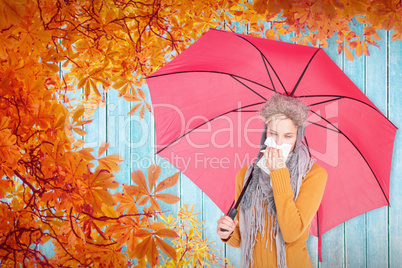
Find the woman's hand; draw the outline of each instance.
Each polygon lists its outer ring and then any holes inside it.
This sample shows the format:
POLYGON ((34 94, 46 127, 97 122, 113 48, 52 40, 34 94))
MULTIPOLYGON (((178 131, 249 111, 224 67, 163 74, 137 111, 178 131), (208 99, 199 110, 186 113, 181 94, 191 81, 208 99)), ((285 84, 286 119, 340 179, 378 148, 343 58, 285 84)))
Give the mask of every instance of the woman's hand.
POLYGON ((265 149, 264 156, 266 160, 266 165, 268 169, 272 172, 279 169, 286 168, 288 168, 287 167, 282 154, 282 151, 283 150, 270 147, 269 146, 266 150, 265 149))
POLYGON ((229 216, 221 216, 219 220, 218 218, 217 225, 217 232, 218 236, 222 239, 227 239, 234 230, 236 226, 238 223, 237 219, 233 221, 229 216), (225 229, 228 231, 221 231, 221 229, 225 229))

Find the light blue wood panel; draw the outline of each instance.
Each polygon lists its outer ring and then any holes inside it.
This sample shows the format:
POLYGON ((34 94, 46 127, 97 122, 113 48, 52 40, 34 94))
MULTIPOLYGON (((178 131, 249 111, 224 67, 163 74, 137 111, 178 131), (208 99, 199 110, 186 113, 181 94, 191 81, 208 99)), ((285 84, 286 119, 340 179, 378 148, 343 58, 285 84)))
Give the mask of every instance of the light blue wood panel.
MULTIPOLYGON (((366 220, 365 213, 345 222, 345 261, 346 267, 362 268, 366 266, 366 220)), ((357 57, 354 50, 353 54, 354 56, 354 61, 348 61, 344 55, 344 71, 346 74, 363 93, 365 93, 365 56, 357 57)), ((353 25, 353 22, 349 24, 352 30, 359 34, 363 34, 362 25, 360 24, 353 25)))
MULTIPOLYGON (((322 235, 322 262, 318 264, 318 267, 335 268, 344 267, 345 250, 344 246, 345 246, 344 240, 345 242, 345 228, 344 224, 341 224, 322 235)), ((340 56, 337 51, 337 44, 333 36, 328 42, 328 48, 324 48, 324 50, 331 59, 344 71, 344 59, 343 52, 340 56)))
MULTIPOLYGON (((388 49, 387 44, 387 31, 380 31, 379 33, 382 39, 378 42, 381 48, 370 47, 370 56, 366 57, 366 80, 366 95, 383 114, 387 115, 388 111, 387 106, 387 53, 388 49)), ((366 213, 367 225, 366 224, 367 240, 367 267, 388 267, 388 207, 383 207, 366 213)))
POLYGON ((94 149, 94 150, 93 154, 96 158, 98 154, 99 145, 100 146, 102 142, 106 141, 106 108, 104 105, 103 107, 99 107, 94 113, 92 117, 93 121, 91 123, 84 125, 84 130, 88 133, 83 138, 85 142, 85 147, 89 147, 94 149))
MULTIPOLYGON (((152 119, 153 115, 147 111, 144 112, 144 118, 141 119, 139 115, 140 110, 137 110, 130 118, 130 137, 129 141, 130 151, 130 162, 131 170, 142 170, 146 176, 148 169, 148 167, 155 163, 154 154, 154 128, 152 119)), ((141 89, 145 94, 147 103, 150 103, 150 96, 148 88, 145 84, 141 89)), ((131 107, 137 104, 137 102, 130 102, 131 107)))
POLYGON ((194 212, 202 212, 196 217, 199 222, 203 221, 203 193, 200 188, 191 181, 185 174, 181 173, 180 189, 181 205, 181 206, 184 204, 188 204, 189 209, 191 209, 192 205, 194 205, 194 212))
POLYGON ((107 137, 106 141, 110 144, 106 154, 109 155, 117 154, 123 158, 123 162, 119 163, 120 171, 114 175, 120 186, 115 190, 110 191, 112 192, 122 192, 122 184, 130 185, 130 175, 131 171, 130 166, 130 152, 131 116, 126 114, 130 111, 131 105, 122 97, 118 98, 118 90, 111 89, 107 94, 106 102, 107 108, 107 117, 106 121, 102 123, 107 125, 107 137))
POLYGON ((204 194, 203 199, 203 220, 205 220, 204 226, 205 230, 203 232, 203 237, 208 238, 208 242, 212 242, 215 241, 211 247, 219 252, 216 253, 216 256, 223 258, 225 258, 225 245, 217 234, 217 221, 223 213, 220 210, 215 204, 208 196, 204 194))
MULTIPOLYGON (((402 182, 401 178, 402 170, 402 137, 401 130, 399 129, 396 136, 394 147, 392 166, 391 172, 390 199, 391 206, 389 210, 389 245, 390 249, 389 256, 389 267, 401 267, 402 259, 402 204, 401 200, 402 192, 402 182)), ((401 128, 402 124, 402 63, 402 41, 390 42, 389 59, 389 107, 390 119, 397 127, 401 128)))

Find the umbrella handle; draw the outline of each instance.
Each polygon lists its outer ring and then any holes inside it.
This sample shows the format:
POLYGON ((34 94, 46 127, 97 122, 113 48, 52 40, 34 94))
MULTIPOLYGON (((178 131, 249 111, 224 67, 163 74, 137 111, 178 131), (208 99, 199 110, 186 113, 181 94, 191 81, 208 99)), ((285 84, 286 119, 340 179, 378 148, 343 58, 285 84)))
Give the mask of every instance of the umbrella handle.
MULTIPOLYGON (((229 211, 227 215, 228 216, 229 216, 233 221, 238 212, 237 209, 239 205, 241 200, 242 200, 243 196, 247 189, 252 179, 252 175, 254 170, 254 166, 253 166, 248 176, 246 183, 243 188, 238 199, 235 204, 234 207, 230 206, 232 207, 229 211)), ((228 232, 228 230, 221 228, 220 231, 224 232, 228 232)), ((262 153, 259 157, 260 158, 262 157, 262 153)))
MULTIPOLYGON (((237 212, 238 212, 236 208, 232 208, 227 215, 228 216, 233 220, 234 220, 235 216, 236 218, 237 212)), ((228 232, 229 231, 223 228, 221 228, 220 231, 224 232, 228 232)))

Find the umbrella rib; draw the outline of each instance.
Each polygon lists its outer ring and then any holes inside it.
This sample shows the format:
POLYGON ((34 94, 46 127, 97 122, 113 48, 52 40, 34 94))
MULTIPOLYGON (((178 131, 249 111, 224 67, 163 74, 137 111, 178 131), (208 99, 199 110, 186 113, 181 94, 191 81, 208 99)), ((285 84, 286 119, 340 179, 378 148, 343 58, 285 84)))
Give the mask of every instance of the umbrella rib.
MULTIPOLYGON (((276 93, 277 91, 274 84, 270 73, 266 64, 264 57, 264 56, 261 52, 262 61, 263 59, 264 65, 265 67, 271 82, 271 83, 273 87, 273 89, 276 93)), ((285 91, 286 93, 286 90, 285 91)))
MULTIPOLYGON (((247 88, 251 91, 253 92, 260 97, 266 101, 267 99, 265 98, 254 90, 242 82, 232 75, 230 75, 232 78, 247 88)), ((276 91, 275 88, 274 91, 276 91)))
POLYGON ((305 144, 307 148, 309 155, 311 158, 311 154, 307 139, 306 135, 304 138, 305 144))
POLYGON ((338 131, 327 127, 316 123, 311 121, 308 121, 308 123, 318 126, 324 128, 328 130, 330 130, 337 133, 340 133, 339 128, 338 131))
POLYGON ((337 129, 339 133, 343 135, 355 148, 359 153, 370 169, 378 184, 388 204, 390 204, 388 199, 383 189, 380 184, 378 179, 376 175, 368 162, 361 152, 349 137, 338 128, 326 119, 315 112, 311 110, 309 110, 331 125, 336 129, 337 129))
MULTIPOLYGON (((306 95, 304 96, 293 96, 296 98, 302 98, 321 97, 334 97, 336 98, 331 100, 325 101, 328 102, 335 101, 341 99, 348 99, 359 102, 373 109, 381 115, 390 123, 397 129, 398 129, 388 118, 377 109, 369 104, 355 98, 345 96, 335 95, 306 95)), ((318 103, 310 104, 309 107, 320 104, 325 103, 325 102, 320 102, 318 103)))
MULTIPOLYGON (((261 55, 263 59, 264 65, 265 65, 269 76, 271 78, 270 76, 270 74, 266 65, 265 61, 268 63, 271 68, 273 71, 278 80, 282 86, 287 96, 288 95, 289 97, 289 94, 283 84, 280 78, 271 64, 265 56, 260 50, 260 49, 251 42, 245 38, 241 36, 237 35, 236 36, 244 40, 253 46, 261 55), (265 60, 264 62, 264 58, 265 60)), ((275 92, 277 92, 275 88, 274 88, 275 92)), ((273 87, 274 87, 274 84, 272 83, 273 87)), ((272 81, 272 79, 271 79, 271 83, 272 81)))
POLYGON ((258 102, 260 103, 255 103, 251 104, 226 112, 215 117, 201 124, 180 136, 170 143, 163 148, 156 152, 156 154, 158 154, 180 139, 187 135, 198 128, 224 115, 228 114, 232 112, 236 112, 241 110, 242 109, 258 105, 265 103, 266 102, 258 102))
POLYGON ((321 49, 322 48, 318 48, 312 56, 306 66, 298 80, 291 93, 290 92, 290 96, 293 96, 296 90, 304 75, 311 63, 313 59, 316 55, 321 49))
POLYGON ((236 75, 228 73, 216 71, 215 71, 195 70, 193 71, 185 71, 175 72, 151 76, 146 77, 146 79, 156 78, 159 77, 164 76, 178 74, 191 73, 210 73, 226 75, 233 77, 236 77, 262 87, 272 91, 274 91, 275 90, 259 83, 243 77, 236 75))
POLYGON ((338 97, 338 98, 333 99, 320 102, 308 105, 309 107, 322 104, 334 101, 341 99, 342 99, 342 97, 338 97))

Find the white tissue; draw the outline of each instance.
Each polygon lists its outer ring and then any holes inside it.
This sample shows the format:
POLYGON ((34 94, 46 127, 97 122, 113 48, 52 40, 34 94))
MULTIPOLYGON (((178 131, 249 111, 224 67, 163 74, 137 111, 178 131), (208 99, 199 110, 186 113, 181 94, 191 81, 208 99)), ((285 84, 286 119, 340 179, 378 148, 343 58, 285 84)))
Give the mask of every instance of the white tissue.
MULTIPOLYGON (((268 137, 265 141, 264 144, 267 145, 267 148, 270 147, 283 150, 282 151, 282 153, 285 163, 286 161, 293 146, 294 145, 284 143, 280 145, 277 145, 275 141, 272 137, 268 137)), ((257 166, 258 166, 268 174, 270 174, 270 171, 266 165, 265 155, 264 157, 263 155, 259 161, 258 160, 257 166)), ((263 152, 265 152, 265 150, 260 151, 263 152)))

